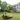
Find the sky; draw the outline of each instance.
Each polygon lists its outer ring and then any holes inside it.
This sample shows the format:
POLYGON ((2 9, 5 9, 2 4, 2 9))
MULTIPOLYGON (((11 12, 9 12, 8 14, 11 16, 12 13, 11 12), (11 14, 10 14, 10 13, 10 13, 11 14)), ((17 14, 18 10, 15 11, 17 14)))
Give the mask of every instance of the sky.
POLYGON ((1 0, 2 2, 6 1, 8 3, 12 5, 17 4, 19 1, 20 3, 20 0, 1 0))

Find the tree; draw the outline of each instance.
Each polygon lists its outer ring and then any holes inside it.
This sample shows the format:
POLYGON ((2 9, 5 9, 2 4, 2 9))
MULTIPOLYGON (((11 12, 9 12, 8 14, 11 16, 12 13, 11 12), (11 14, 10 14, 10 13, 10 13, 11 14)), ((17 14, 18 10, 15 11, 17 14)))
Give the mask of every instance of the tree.
POLYGON ((12 6, 10 4, 7 8, 7 12, 11 12, 9 11, 12 10, 12 6))
POLYGON ((0 7, 1 5, 1 0, 0 1, 0 7))
POLYGON ((0 1, 0 7, 1 5, 1 0, 0 1))
POLYGON ((1 9, 5 11, 6 10, 8 12, 10 12, 10 8, 11 10, 12 8, 10 4, 7 8, 7 3, 6 2, 2 2, 2 3, 1 7, 2 5, 1 9))
POLYGON ((2 10, 6 10, 7 8, 7 3, 6 2, 2 2, 2 6, 1 4, 2 8, 1 6, 2 10))

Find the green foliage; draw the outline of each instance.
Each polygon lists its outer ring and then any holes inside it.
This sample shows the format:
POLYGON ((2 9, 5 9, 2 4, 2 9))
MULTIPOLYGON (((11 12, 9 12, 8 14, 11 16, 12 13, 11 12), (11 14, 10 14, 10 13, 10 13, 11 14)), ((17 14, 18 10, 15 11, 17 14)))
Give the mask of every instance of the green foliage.
POLYGON ((1 0, 0 1, 0 7, 1 5, 1 0))
POLYGON ((13 9, 12 8, 10 4, 7 8, 7 3, 6 2, 2 2, 1 7, 1 9, 5 11, 6 9, 8 13, 9 12, 11 12, 9 11, 13 9))
POLYGON ((6 2, 2 2, 2 8, 1 6, 2 10, 6 10, 7 4, 6 2))
POLYGON ((7 12, 11 12, 9 11, 12 10, 12 7, 9 5, 7 8, 7 12))

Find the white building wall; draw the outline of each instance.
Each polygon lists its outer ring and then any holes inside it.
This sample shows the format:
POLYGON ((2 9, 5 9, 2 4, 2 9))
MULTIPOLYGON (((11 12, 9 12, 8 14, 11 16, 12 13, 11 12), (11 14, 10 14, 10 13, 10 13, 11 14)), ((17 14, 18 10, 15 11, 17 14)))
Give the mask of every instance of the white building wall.
POLYGON ((16 12, 20 12, 20 6, 18 6, 20 5, 16 6, 16 12))

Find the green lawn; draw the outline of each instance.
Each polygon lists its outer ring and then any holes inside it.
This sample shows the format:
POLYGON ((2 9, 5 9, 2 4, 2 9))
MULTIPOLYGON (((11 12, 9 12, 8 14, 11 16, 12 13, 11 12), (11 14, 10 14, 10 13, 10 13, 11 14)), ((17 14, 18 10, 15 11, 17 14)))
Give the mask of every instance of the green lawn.
MULTIPOLYGON (((11 14, 13 18, 9 20, 20 20, 20 13, 13 13, 15 14, 11 13, 10 14, 8 13, 10 17, 11 14)), ((0 16, 0 20, 3 20, 2 16, 1 18, 0 16)))
POLYGON ((14 20, 20 20, 20 14, 16 14, 14 20))

